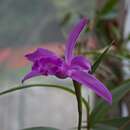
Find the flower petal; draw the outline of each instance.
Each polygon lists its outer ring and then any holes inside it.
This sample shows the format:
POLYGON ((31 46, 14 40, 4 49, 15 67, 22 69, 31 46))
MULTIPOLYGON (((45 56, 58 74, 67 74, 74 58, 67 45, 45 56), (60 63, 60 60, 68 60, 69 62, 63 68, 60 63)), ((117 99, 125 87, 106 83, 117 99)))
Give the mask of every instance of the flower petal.
POLYGON ((76 42, 77 39, 80 33, 84 27, 88 22, 88 19, 87 18, 83 18, 74 28, 72 31, 73 32, 70 32, 66 46, 65 54, 65 58, 67 63, 70 63, 73 56, 73 50, 75 46, 76 42))
POLYGON ((52 57, 50 56, 56 57, 56 55, 52 52, 46 49, 42 48, 38 48, 35 52, 25 55, 25 57, 29 58, 27 59, 33 62, 43 57, 52 57))
POLYGON ((45 74, 50 75, 55 75, 59 69, 62 65, 63 63, 63 59, 56 57, 52 56, 52 57, 41 58, 38 62, 38 70, 36 65, 36 67, 33 67, 34 71, 36 69, 39 71, 40 71, 40 73, 44 74, 42 75, 47 75, 45 74))
POLYGON ((71 66, 74 67, 76 67, 90 71, 91 69, 91 64, 89 60, 90 59, 88 59, 83 56, 76 56, 72 59, 71 64, 71 66))
POLYGON ((102 83, 98 80, 92 75, 91 74, 80 71, 74 71, 71 73, 71 77, 74 81, 75 80, 80 83, 88 87, 94 91, 97 95, 101 97, 105 100, 111 104, 112 102, 112 95, 109 90, 105 87, 103 83, 102 83))
POLYGON ((26 80, 27 80, 33 77, 40 76, 41 74, 37 71, 32 71, 30 72, 24 76, 23 80, 22 78, 22 83, 26 80))

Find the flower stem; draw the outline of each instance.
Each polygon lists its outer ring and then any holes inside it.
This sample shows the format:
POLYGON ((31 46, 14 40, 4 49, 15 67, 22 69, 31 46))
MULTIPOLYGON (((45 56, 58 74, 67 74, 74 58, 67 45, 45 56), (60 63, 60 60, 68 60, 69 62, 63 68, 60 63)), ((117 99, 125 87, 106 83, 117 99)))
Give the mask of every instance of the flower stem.
POLYGON ((78 108, 78 130, 81 130, 82 120, 82 99, 81 86, 79 83, 73 80, 73 82, 75 90, 77 100, 78 108))
MULTIPOLYGON (((91 108, 87 107, 86 109, 87 113, 87 130, 90 130, 90 118, 89 120, 90 114, 90 109, 91 108)), ((88 105, 89 106, 89 96, 88 98, 88 105)))

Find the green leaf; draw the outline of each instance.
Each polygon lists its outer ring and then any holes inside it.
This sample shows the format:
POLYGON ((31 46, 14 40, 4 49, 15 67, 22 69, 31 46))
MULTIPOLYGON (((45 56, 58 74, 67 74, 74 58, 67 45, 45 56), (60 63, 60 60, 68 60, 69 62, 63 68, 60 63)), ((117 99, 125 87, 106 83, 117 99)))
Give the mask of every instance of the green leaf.
POLYGON ((100 64, 103 59, 108 51, 112 45, 114 43, 112 41, 112 44, 109 45, 103 52, 97 59, 93 65, 92 64, 92 68, 91 73, 94 73, 95 72, 97 68, 100 64))
MULTIPOLYGON (((106 56, 117 58, 121 60, 127 59, 128 61, 130 58, 130 51, 129 53, 126 49, 122 49, 124 50, 121 50, 121 52, 112 53, 114 52, 112 52, 108 54, 107 52, 106 56)), ((97 56, 103 54, 101 53, 102 49, 101 50, 91 51, 83 52, 82 55, 88 55, 86 56, 91 55, 89 56, 93 55, 91 56, 97 56)))
POLYGON ((3 95, 13 92, 18 91, 24 89, 30 88, 43 87, 56 88, 61 89, 65 91, 69 92, 73 94, 75 94, 75 92, 74 91, 70 89, 65 86, 56 85, 50 84, 28 84, 30 85, 26 85, 14 87, 10 89, 0 92, 0 96, 3 95))
MULTIPOLYGON (((29 84, 31 85, 27 85, 14 87, 10 89, 0 92, 0 96, 3 95, 17 91, 29 88, 34 88, 41 87, 45 88, 43 87, 56 88, 63 90, 72 94, 75 95, 75 92, 69 88, 65 86, 56 85, 46 84, 29 84)), ((86 100, 82 97, 82 101, 84 104, 86 109, 89 109, 89 106, 86 100)))
MULTIPOLYGON (((21 90, 29 88, 46 87, 53 88, 57 88, 63 90, 72 94, 75 95, 75 92, 67 87, 58 85, 44 84, 29 84, 31 85, 27 85, 15 87, 4 91, 0 92, 0 96, 10 93, 21 90)), ((82 97, 80 97, 80 101, 81 99, 84 104, 87 111, 89 108, 88 102, 82 97)), ((40 128, 39 126, 40 130, 43 130, 40 128)), ((33 129, 35 130, 34 127, 33 129)), ((31 130, 30 128, 29 130, 31 130)))
POLYGON ((117 128, 106 125, 102 124, 97 124, 93 130, 119 130, 117 128))
MULTIPOLYGON (((97 123, 101 122, 104 118, 105 114, 110 110, 112 106, 107 104, 107 103, 102 100, 100 100, 96 105, 90 116, 90 121, 91 127, 95 125, 97 123)), ((130 80, 127 80, 118 87, 116 87, 116 88, 112 90, 113 100, 112 105, 114 105, 120 101, 125 95, 126 93, 130 91, 130 80)))
POLYGON ((103 122, 101 123, 111 126, 118 128, 122 126, 127 122, 130 120, 130 117, 119 117, 121 118, 117 118, 100 121, 103 122))
POLYGON ((60 26, 63 26, 67 24, 71 18, 72 15, 71 12, 69 12, 65 14, 60 24, 62 25, 60 26))
POLYGON ((99 15, 105 15, 112 11, 112 10, 118 1, 119 0, 107 0, 106 4, 105 4, 101 10, 100 9, 99 15))
POLYGON ((107 15, 103 15, 99 18, 102 20, 111 20, 116 18, 117 16, 117 11, 116 10, 112 10, 112 11, 106 14, 107 15))
POLYGON ((111 25, 111 33, 114 35, 112 36, 116 38, 114 39, 120 40, 121 38, 121 34, 118 27, 117 27, 113 25, 111 25))
POLYGON ((21 130, 58 130, 58 129, 50 127, 33 127, 31 128, 26 128, 21 130))
MULTIPOLYGON (((118 130, 118 128, 104 124, 96 124, 96 126, 91 130, 118 130)), ((87 129, 87 126, 82 126, 82 129, 87 129)))

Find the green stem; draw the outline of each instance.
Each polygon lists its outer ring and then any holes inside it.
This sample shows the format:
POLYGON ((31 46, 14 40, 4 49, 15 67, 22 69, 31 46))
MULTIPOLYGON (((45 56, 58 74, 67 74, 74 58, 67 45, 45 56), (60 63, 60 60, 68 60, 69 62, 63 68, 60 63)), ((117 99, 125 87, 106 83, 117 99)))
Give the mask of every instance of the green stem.
MULTIPOLYGON (((90 118, 89 120, 90 114, 90 108, 89 107, 86 109, 87 113, 87 130, 90 130, 90 118)), ((89 96, 88 99, 88 104, 90 107, 89 102, 89 96)))
POLYGON ((81 130, 82 120, 82 99, 81 86, 78 82, 74 81, 73 82, 74 86, 77 100, 78 108, 78 130, 81 130))

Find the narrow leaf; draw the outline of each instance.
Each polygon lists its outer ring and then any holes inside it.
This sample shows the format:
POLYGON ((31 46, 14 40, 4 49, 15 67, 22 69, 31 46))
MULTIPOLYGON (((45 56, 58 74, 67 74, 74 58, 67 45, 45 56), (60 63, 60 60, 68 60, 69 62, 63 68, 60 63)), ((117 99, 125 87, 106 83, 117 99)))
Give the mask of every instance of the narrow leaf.
POLYGON ((33 127, 31 128, 26 128, 21 130, 58 130, 58 129, 50 127, 33 127))
POLYGON ((98 126, 97 124, 93 130, 119 130, 117 128, 110 126, 102 124, 98 124, 98 126))
MULTIPOLYGON (((103 118, 106 113, 111 109, 111 106, 107 104, 103 101, 100 100, 96 105, 90 116, 91 121, 89 122, 91 122, 91 126, 95 125, 96 123, 100 122, 105 118, 103 118)), ((112 90, 113 100, 112 106, 113 105, 119 102, 125 95, 127 93, 130 91, 130 80, 127 80, 118 87, 116 87, 116 88, 112 90)))
POLYGON ((98 58, 92 66, 91 74, 92 73, 94 73, 95 72, 97 68, 100 64, 103 59, 110 48, 111 47, 113 43, 112 41, 112 44, 109 45, 104 51, 98 58))
MULTIPOLYGON (((56 85, 46 84, 29 84, 31 85, 27 85, 14 87, 10 89, 0 92, 0 96, 10 93, 21 90, 29 88, 34 88, 41 87, 45 88, 46 87, 53 88, 57 88, 63 90, 72 94, 75 95, 75 92, 71 89, 65 86, 56 85)), ((86 109, 89 109, 89 106, 86 100, 82 97, 82 101, 84 104, 86 109)))
POLYGON ((118 128, 122 126, 127 122, 130 120, 130 117, 119 117, 121 118, 117 118, 105 120, 101 121, 102 123, 110 126, 117 127, 118 128))
POLYGON ((112 10, 116 4, 117 4, 118 0, 107 0, 107 2, 106 3, 100 11, 99 14, 101 15, 105 15, 112 11, 112 10))
POLYGON ((45 84, 29 84, 31 85, 26 85, 14 87, 10 89, 0 92, 0 96, 3 95, 13 92, 24 89, 31 88, 44 87, 55 88, 62 89, 63 90, 71 93, 74 94, 74 91, 64 86, 57 85, 45 84))
MULTIPOLYGON (((98 124, 92 129, 95 130, 119 130, 115 127, 104 124, 98 124)), ((87 129, 88 130, 88 127, 86 126, 82 126, 82 129, 87 129)))
POLYGON ((71 18, 71 14, 72 16, 71 12, 69 12, 65 14, 60 24, 62 25, 60 26, 63 26, 67 24, 71 18))

